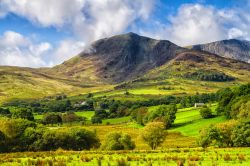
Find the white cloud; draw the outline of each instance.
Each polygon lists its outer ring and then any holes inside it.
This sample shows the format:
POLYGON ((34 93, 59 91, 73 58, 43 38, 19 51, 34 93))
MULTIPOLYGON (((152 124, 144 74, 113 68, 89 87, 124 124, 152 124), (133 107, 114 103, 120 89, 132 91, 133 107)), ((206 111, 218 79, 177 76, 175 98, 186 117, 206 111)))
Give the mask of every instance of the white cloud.
POLYGON ((149 32, 141 31, 141 33, 145 33, 151 36, 155 36, 160 39, 167 39, 179 45, 184 46, 196 44, 209 42, 224 39, 227 34, 225 33, 223 25, 222 18, 216 11, 217 10, 210 6, 205 6, 198 4, 186 4, 181 6, 178 10, 176 15, 169 16, 168 20, 170 21, 170 26, 163 23, 156 22, 157 27, 154 32, 149 32))
POLYGON ((176 14, 168 17, 169 24, 167 23, 155 21, 154 24, 155 28, 152 30, 148 30, 140 29, 140 34, 146 35, 160 39, 166 39, 170 40, 175 43, 182 46, 205 43, 221 40, 235 38, 250 40, 250 31, 249 27, 250 23, 250 0, 243 7, 239 8, 235 8, 217 9, 212 6, 197 4, 186 4, 181 6, 178 10, 176 14))
POLYGON ((2 35, 4 36, 0 37, 0 45, 3 46, 11 47, 20 46, 27 46, 30 42, 28 38, 26 38, 22 35, 18 33, 11 31, 7 31, 2 35))
MULTIPOLYGON (((88 42, 104 37, 123 32, 127 28, 137 19, 147 19, 152 11, 154 6, 155 0, 149 0, 146 1, 142 0, 96 0, 1 0, 1 4, 2 8, 5 8, 5 11, 2 10, 2 12, 10 12, 24 17, 36 24, 46 27, 51 26, 62 28, 65 26, 70 26, 74 32, 76 36, 80 36, 82 41, 88 42)), ((1 8, 0 9, 1 14, 1 8)))
POLYGON ((83 42, 72 40, 63 40, 63 42, 62 40, 54 51, 53 51, 52 55, 53 59, 51 63, 53 65, 59 64, 60 63, 71 58, 71 57, 75 56, 81 52, 82 51, 83 51, 85 44, 83 42))
POLYGON ((213 7, 205 7, 201 5, 197 4, 193 5, 184 5, 178 10, 178 14, 170 19, 172 25, 170 29, 171 34, 170 36, 173 41, 182 45, 187 45, 201 43, 205 43, 207 42, 219 40, 225 38, 225 35, 221 20, 221 17, 218 15, 213 7))
MULTIPOLYGON (((0 17, 4 17, 7 13, 13 13, 27 19, 37 26, 46 27, 54 27, 60 30, 71 31, 74 35, 71 40, 67 39, 62 40, 52 51, 52 46, 44 44, 42 45, 35 45, 30 42, 28 48, 24 49, 20 49, 18 44, 14 42, 12 48, 16 45, 18 50, 9 52, 10 57, 13 57, 14 51, 19 57, 23 57, 27 54, 32 53, 32 57, 38 58, 45 51, 42 49, 49 50, 51 54, 49 64, 58 64, 82 51, 84 45, 86 45, 95 40, 124 32, 129 27, 138 20, 148 20, 157 0, 115 0, 1 0, 0 7, 0 17)), ((1 64, 9 64, 7 65, 16 64, 9 57, 10 60, 1 61, 1 64)), ((37 60, 33 65, 35 66, 39 65, 44 65, 44 62, 37 60)), ((21 66, 27 65, 32 67, 32 63, 28 64, 20 61, 21 66)), ((13 40, 10 39, 8 46, 13 40)), ((14 37, 19 37, 16 33, 14 37)))
POLYGON ((0 38, 0 65, 22 66, 29 67, 35 67, 46 66, 46 62, 43 60, 42 56, 50 50, 52 46, 48 43, 44 43, 32 44, 31 40, 28 38, 16 32, 10 31, 6 31, 0 38))
POLYGON ((83 2, 85 1, 79 0, 1 0, 1 3, 3 7, 5 7, 6 12, 11 12, 24 17, 28 19, 34 23, 37 23, 43 26, 59 26, 59 27, 66 23, 71 21, 71 19, 80 13, 84 3, 83 2))
POLYGON ((230 30, 229 28, 228 34, 228 38, 232 39, 236 38, 240 38, 244 36, 245 34, 243 31, 237 28, 231 28, 230 30))

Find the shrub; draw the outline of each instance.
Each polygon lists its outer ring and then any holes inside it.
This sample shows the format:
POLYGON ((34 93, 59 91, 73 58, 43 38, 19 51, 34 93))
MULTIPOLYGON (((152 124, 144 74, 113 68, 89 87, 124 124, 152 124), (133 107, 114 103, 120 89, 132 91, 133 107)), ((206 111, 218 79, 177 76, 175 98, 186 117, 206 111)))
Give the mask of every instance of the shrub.
POLYGON ((66 113, 62 115, 62 122, 65 123, 70 123, 84 120, 85 119, 81 117, 76 115, 74 112, 66 112, 66 113))
POLYGON ((200 109, 200 113, 201 117, 205 119, 212 118, 213 117, 211 109, 207 107, 202 108, 200 109))
POLYGON ((115 132, 108 134, 106 137, 105 142, 102 147, 102 149, 107 150, 131 150, 135 148, 135 144, 132 140, 130 136, 127 134, 123 134, 116 132, 115 132))
POLYGON ((62 123, 62 119, 60 115, 57 113, 47 113, 46 115, 45 113, 43 120, 41 121, 45 124, 61 124, 62 123))

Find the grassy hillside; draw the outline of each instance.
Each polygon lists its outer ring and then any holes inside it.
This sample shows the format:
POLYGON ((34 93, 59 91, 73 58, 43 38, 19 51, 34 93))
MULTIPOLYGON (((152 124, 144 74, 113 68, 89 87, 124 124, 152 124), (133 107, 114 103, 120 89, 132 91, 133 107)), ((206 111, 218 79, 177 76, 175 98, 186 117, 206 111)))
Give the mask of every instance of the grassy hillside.
POLYGON ((29 68, 11 67, 0 67, 0 103, 13 99, 19 99, 36 98, 63 93, 73 95, 83 93, 87 93, 91 92, 102 91, 106 89, 106 86, 96 86, 90 85, 84 82, 80 82, 76 80, 73 80, 65 76, 52 74, 54 73, 49 74, 46 69, 33 69, 29 68))

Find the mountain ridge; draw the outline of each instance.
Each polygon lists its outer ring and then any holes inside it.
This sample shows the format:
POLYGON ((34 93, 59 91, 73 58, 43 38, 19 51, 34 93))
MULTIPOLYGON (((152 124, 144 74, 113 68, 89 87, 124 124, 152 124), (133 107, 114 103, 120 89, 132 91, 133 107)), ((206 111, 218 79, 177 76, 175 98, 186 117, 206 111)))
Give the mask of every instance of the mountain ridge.
POLYGON ((231 39, 227 39, 229 40, 225 40, 217 41, 205 44, 196 45, 192 46, 192 50, 193 49, 201 51, 204 51, 218 55, 226 58, 230 58, 250 63, 250 41, 245 40, 231 39))

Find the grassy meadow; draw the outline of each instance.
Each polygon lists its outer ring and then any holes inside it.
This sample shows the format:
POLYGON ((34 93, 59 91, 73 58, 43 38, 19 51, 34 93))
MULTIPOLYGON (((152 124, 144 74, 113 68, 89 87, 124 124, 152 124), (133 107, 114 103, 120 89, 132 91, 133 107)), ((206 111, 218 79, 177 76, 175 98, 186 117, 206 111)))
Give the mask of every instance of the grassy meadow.
POLYGON ((201 165, 207 166, 214 165, 220 165, 227 166, 236 165, 247 166, 250 161, 250 150, 247 148, 229 148, 215 149, 211 148, 207 149, 197 148, 172 148, 167 150, 149 151, 144 150, 142 151, 84 151, 79 152, 73 151, 66 151, 60 150, 53 152, 30 152, 20 153, 0 154, 0 164, 4 166, 20 166, 25 165, 29 166, 36 165, 63 165, 76 166, 80 165, 89 166, 127 166, 125 165, 134 166, 145 166, 174 165, 172 166, 181 165, 188 165, 192 166, 201 165))

